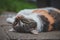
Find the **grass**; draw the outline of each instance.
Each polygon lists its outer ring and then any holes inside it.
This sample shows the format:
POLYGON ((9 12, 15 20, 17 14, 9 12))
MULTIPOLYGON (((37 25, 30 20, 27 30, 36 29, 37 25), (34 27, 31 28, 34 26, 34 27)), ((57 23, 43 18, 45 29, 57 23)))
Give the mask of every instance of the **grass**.
POLYGON ((23 9, 29 9, 36 8, 36 4, 34 3, 29 3, 23 0, 0 0, 0 12, 5 11, 12 11, 17 12, 23 9))

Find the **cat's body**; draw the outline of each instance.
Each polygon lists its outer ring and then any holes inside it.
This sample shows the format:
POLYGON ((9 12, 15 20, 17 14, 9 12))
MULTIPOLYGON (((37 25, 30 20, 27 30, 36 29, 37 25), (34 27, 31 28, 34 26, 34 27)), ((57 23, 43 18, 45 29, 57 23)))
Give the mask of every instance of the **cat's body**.
MULTIPOLYGON (((18 24, 20 20, 20 26, 19 27, 17 27, 18 29, 16 29, 16 27, 13 27, 15 30, 19 30, 22 29, 22 30, 26 30, 27 27, 27 32, 29 30, 29 31, 33 31, 34 32, 33 30, 36 30, 35 32, 46 32, 46 31, 60 30, 60 18, 59 18, 60 17, 60 10, 57 9, 55 8, 50 8, 49 6, 48 8, 41 8, 41 9, 39 8, 39 9, 26 9, 21 11, 16 15, 16 17, 15 17, 15 22, 17 22, 16 24, 18 24), (22 18, 18 18, 22 16, 24 16, 22 18), (18 22, 16 21, 17 18, 18 22), (20 28, 21 26, 22 28, 20 28), (30 20, 30 21, 27 21, 30 20), (25 20, 25 19, 27 19, 25 20), (29 24, 29 23, 31 23, 29 24), (26 23, 27 23, 27 24, 26 23), (19 28, 20 28, 20 29, 19 28)), ((15 25, 15 23, 14 24, 15 25)))

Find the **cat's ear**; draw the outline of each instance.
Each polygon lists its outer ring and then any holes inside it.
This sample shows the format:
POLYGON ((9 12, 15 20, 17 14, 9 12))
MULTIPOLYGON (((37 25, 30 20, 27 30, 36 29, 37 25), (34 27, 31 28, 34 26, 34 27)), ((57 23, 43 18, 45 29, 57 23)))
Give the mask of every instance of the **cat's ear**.
POLYGON ((6 21, 8 23, 13 24, 15 20, 15 18, 7 18, 6 21))

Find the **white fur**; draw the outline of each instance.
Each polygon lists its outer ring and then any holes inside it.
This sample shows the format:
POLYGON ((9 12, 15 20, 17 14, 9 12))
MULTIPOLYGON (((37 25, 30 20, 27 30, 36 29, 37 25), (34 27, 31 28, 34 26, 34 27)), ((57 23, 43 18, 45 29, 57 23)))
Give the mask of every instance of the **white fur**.
POLYGON ((43 24, 41 18, 39 18, 38 14, 32 14, 34 13, 31 14, 25 18, 28 18, 33 19, 37 24, 37 31, 40 32, 42 31, 43 24))

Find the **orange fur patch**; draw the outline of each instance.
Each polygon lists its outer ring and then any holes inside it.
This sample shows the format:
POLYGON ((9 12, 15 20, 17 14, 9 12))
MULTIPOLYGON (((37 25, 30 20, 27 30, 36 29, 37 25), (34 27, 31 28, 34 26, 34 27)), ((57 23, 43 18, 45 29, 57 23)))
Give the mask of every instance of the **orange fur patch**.
POLYGON ((33 13, 37 13, 37 14, 45 16, 47 19, 48 17, 49 24, 50 22, 49 26, 48 31, 51 31, 53 27, 52 25, 54 22, 55 21, 53 17, 49 14, 47 10, 34 10, 33 13))

